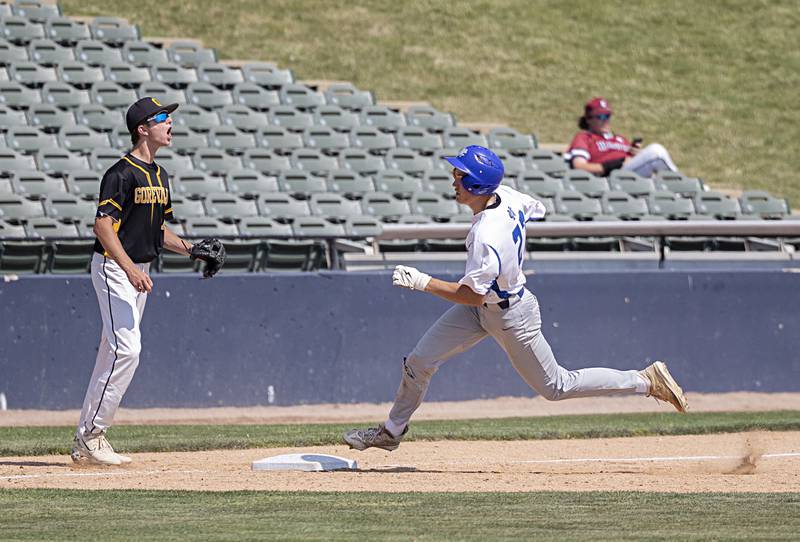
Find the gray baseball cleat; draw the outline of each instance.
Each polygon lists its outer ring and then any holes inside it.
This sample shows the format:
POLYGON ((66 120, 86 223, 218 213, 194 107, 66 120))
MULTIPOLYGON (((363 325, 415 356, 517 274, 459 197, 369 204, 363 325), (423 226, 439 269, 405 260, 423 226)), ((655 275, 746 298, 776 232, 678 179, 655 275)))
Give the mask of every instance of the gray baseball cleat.
POLYGON ((353 449, 362 451, 371 447, 377 447, 388 451, 392 451, 398 448, 403 437, 408 431, 408 426, 406 426, 402 434, 398 437, 393 436, 386 429, 383 424, 378 425, 380 426, 363 429, 353 429, 346 432, 343 436, 344 441, 353 449))
POLYGON ((665 363, 661 361, 656 361, 645 369, 639 373, 650 382, 650 389, 647 395, 671 404, 680 412, 685 413, 688 407, 688 403, 686 399, 683 391, 669 372, 665 363))
POLYGON ((129 457, 115 453, 112 447, 104 435, 102 434, 97 436, 88 436, 76 435, 73 444, 71 455, 72 460, 76 463, 83 462, 102 465, 121 465, 131 463, 132 459, 129 457))

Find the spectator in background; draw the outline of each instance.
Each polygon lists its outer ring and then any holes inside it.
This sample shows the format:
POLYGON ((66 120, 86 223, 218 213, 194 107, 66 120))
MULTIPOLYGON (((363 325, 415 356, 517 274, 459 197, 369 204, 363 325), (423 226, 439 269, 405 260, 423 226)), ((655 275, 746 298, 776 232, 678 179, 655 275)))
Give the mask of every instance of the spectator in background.
POLYGON ((596 175, 606 176, 615 169, 632 171, 644 177, 650 177, 655 172, 662 170, 678 171, 667 150, 660 144, 651 144, 641 149, 641 139, 636 137, 631 144, 625 137, 612 133, 609 127, 612 111, 608 102, 603 97, 596 97, 586 103, 584 114, 579 120, 578 124, 582 131, 575 135, 564 158, 572 168, 587 171, 596 175))

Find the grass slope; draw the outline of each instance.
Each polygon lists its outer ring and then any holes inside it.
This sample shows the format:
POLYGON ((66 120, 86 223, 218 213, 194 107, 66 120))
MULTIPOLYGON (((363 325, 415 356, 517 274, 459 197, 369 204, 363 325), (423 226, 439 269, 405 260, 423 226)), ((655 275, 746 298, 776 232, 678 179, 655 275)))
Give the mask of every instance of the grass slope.
POLYGON ((545 493, 376 494, 252 492, 222 493, 137 491, 0 490, 0 531, 4 540, 62 539, 68 531, 82 539, 103 540, 275 540, 537 540, 694 540, 793 539, 800 529, 800 494, 653 494, 629 492, 545 493))
POLYGON ((588 3, 516 0, 426 2, 422 0, 353 2, 342 0, 192 0, 140 0, 135 3, 103 0, 60 0, 67 15, 116 15, 140 25, 144 36, 174 36, 199 38, 225 58, 271 60, 293 69, 299 79, 346 79, 386 100, 427 100, 438 108, 455 112, 460 121, 495 121, 538 134, 541 141, 569 142, 585 101, 593 95, 604 95, 616 107, 614 130, 629 136, 642 135, 646 142, 660 141, 670 150, 681 170, 717 185, 766 189, 798 201, 800 186, 793 181, 800 166, 796 145, 800 113, 794 99, 800 80, 800 49, 797 38, 800 16, 795 0, 732 0, 721 2, 612 0, 588 3))
MULTIPOLYGON (((520 440, 588 438, 742 432, 749 430, 800 430, 800 414, 796 411, 744 413, 702 413, 685 415, 652 413, 467 420, 449 421, 424 421, 414 422, 406 440, 520 440)), ((299 425, 228 425, 116 426, 110 432, 110 437, 116 449, 127 452, 170 451, 188 451, 233 448, 292 447, 339 444, 343 432, 354 424, 303 424, 299 425)), ((74 429, 69 427, 2 427, 0 431, 0 456, 68 454, 74 429)))

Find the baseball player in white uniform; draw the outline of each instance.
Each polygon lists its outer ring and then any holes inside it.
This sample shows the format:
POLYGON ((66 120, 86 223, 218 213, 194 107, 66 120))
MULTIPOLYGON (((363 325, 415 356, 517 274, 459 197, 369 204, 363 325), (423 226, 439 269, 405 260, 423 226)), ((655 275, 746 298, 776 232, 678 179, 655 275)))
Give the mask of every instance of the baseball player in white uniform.
POLYGON ((466 240, 468 254, 465 274, 456 284, 436 279, 412 267, 397 266, 393 274, 393 285, 439 296, 455 304, 434 323, 404 360, 402 378, 393 406, 386 421, 376 427, 350 430, 344 434, 344 442, 359 450, 375 447, 391 451, 397 448, 408 429, 410 419, 423 400, 431 379, 440 366, 451 357, 467 350, 489 335, 503 348, 515 369, 531 388, 547 399, 552 400, 619 394, 639 394, 670 402, 679 412, 685 412, 687 403, 682 390, 672 377, 663 362, 656 362, 642 371, 590 368, 571 371, 559 366, 542 332, 540 312, 536 296, 526 289, 522 265, 526 241, 526 222, 544 218, 545 208, 540 201, 500 184, 504 173, 503 163, 492 151, 480 146, 467 146, 457 156, 444 158, 452 165, 456 201, 470 207, 474 214, 471 229, 466 240))

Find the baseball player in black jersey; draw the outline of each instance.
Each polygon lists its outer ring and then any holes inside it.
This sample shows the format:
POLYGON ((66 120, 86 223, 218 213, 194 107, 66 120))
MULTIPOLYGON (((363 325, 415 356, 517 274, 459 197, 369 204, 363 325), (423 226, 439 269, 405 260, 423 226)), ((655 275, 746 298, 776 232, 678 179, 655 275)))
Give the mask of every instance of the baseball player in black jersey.
POLYGON ((149 273, 150 263, 165 249, 191 257, 206 260, 205 276, 213 276, 224 260, 224 250, 218 240, 207 240, 194 245, 180 238, 165 223, 173 215, 168 174, 154 160, 157 150, 171 143, 172 113, 179 104, 162 105, 152 98, 145 96, 127 110, 126 122, 134 148, 106 171, 102 180, 94 230, 97 238, 91 268, 92 282, 97 295, 103 324, 101 340, 94 368, 86 394, 71 455, 73 460, 106 465, 119 465, 131 462, 130 458, 116 453, 104 437, 138 364, 141 347, 140 324, 148 293, 154 288, 149 273))

